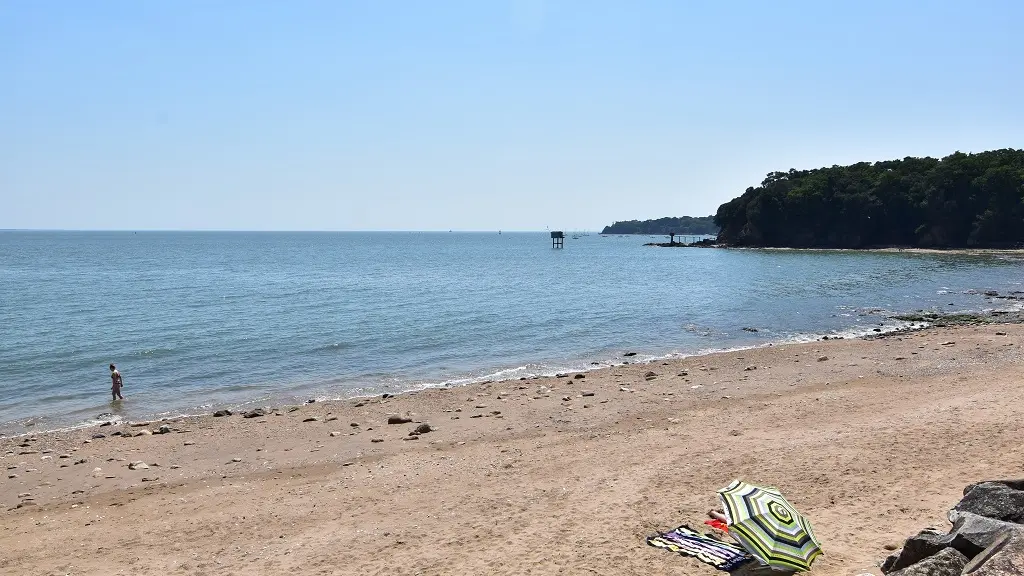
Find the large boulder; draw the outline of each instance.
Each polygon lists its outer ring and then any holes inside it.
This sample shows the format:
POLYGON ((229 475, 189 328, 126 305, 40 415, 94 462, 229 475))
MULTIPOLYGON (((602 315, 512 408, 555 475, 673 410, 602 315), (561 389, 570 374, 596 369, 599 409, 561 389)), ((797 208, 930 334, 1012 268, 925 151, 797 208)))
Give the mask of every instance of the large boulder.
POLYGON ((895 572, 890 572, 891 576, 960 576, 961 572, 968 561, 964 555, 955 549, 946 547, 935 554, 907 567, 895 572))
POLYGON ((974 576, 1024 576, 1024 530, 1011 530, 1003 533, 987 548, 964 567, 962 574, 974 576))
POLYGON ((882 571, 887 574, 903 569, 933 555, 950 546, 950 540, 949 535, 930 530, 925 530, 907 539, 902 549, 896 554, 892 556, 893 560, 885 562, 882 567, 882 571))
POLYGON ((965 496, 976 486, 979 484, 988 484, 993 483, 998 484, 1002 484, 1014 490, 1024 490, 1024 479, 1012 479, 1010 480, 989 480, 967 485, 964 489, 963 494, 965 496))
POLYGON ((954 525, 950 534, 956 534, 959 538, 973 546, 977 551, 969 555, 963 546, 953 546, 972 558, 989 546, 1003 533, 1013 531, 1024 531, 1024 526, 1015 523, 996 520, 968 512, 954 510, 949 513, 949 519, 954 525))
POLYGON ((1024 490, 1017 490, 1002 482, 984 482, 971 486, 961 501, 954 507, 952 511, 970 512, 982 516, 999 520, 1018 523, 1024 523, 1024 490))

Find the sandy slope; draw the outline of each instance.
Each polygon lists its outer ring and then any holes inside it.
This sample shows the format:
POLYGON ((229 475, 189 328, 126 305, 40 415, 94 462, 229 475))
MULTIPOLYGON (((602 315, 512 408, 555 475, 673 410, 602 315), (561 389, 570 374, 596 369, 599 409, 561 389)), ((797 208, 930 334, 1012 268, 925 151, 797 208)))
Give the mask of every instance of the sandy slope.
POLYGON ((699 562, 646 546, 643 537, 683 522, 698 524, 715 500, 714 491, 734 478, 776 485, 812 520, 827 552, 812 573, 852 575, 874 570, 889 545, 930 524, 945 526, 944 515, 965 484, 981 479, 1024 476, 1024 388, 1021 384, 1022 325, 932 330, 879 340, 847 340, 783 346, 590 372, 585 379, 553 379, 507 382, 356 403, 316 404, 256 419, 206 417, 173 422, 174 434, 83 440, 110 427, 54 436, 0 441, 0 515, 0 573, 13 574, 715 574, 699 562), (385 414, 408 411, 438 429, 413 441, 403 440, 415 424, 385 425, 385 414), (128 470, 129 461, 149 463, 149 470, 128 470))

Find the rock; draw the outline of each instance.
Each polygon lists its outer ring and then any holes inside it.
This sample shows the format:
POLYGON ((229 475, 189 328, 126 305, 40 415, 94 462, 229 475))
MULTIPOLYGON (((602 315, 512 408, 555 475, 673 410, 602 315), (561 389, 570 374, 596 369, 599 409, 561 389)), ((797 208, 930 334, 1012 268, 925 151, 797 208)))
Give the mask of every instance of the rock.
POLYGON ((732 436, 738 436, 743 435, 741 434, 743 433, 738 430, 732 429, 734 430, 730 430, 729 435, 732 436))
POLYGON ((195 444, 195 442, 191 441, 187 441, 182 444, 185 446, 191 446, 195 444))
POLYGON ((946 341, 948 342, 944 342, 940 345, 945 346, 950 346, 955 345, 955 341, 946 341))
POLYGON ((998 294, 998 292, 994 290, 989 290, 982 293, 986 296, 990 296, 990 297, 999 295, 998 294))
POLYGON ((161 425, 156 433, 163 434, 171 433, 172 431, 169 425, 161 425))
POLYGON ((341 432, 337 431, 333 431, 328 434, 332 437, 336 437, 341 435, 341 432))
POLYGON ((141 461, 137 461, 129 463, 128 468, 131 470, 146 470, 150 468, 145 462, 141 461))
POLYGON ((984 482, 973 485, 963 498, 953 509, 955 511, 968 512, 994 519, 1018 523, 1024 523, 1024 490, 1016 490, 1003 483, 995 482, 984 482))
POLYGON ((366 405, 366 402, 362 401, 361 401, 354 403, 352 406, 357 408, 362 407, 366 405))
POLYGON ((755 365, 752 365, 748 366, 743 370, 748 371, 752 371, 757 370, 757 367, 755 365))
POLYGON ((92 435, 92 439, 101 439, 106 437, 105 434, 98 433, 92 435))
POLYGON ((357 422, 350 422, 350 427, 355 428, 359 427, 361 425, 357 422))
POLYGON ((392 394, 388 393, 383 393, 381 396, 382 399, 387 399, 395 397, 392 394))
POLYGON ((590 390, 585 390, 581 391, 581 396, 584 397, 591 397, 595 396, 595 392, 590 390))
POLYGON ((412 422, 412 418, 402 415, 392 414, 388 415, 387 422, 389 424, 403 424, 407 423, 412 422))
POLYGON ((654 371, 649 371, 645 373, 644 377, 648 379, 652 379, 658 376, 657 375, 654 371))
POLYGON ((302 420, 302 422, 316 422, 320 420, 316 417, 307 417, 302 420))
POLYGON ((134 435, 139 436, 145 436, 152 435, 151 431, 146 429, 142 429, 144 430, 140 430, 137 434, 134 435))
POLYGON ((1024 576, 1024 530, 1015 530, 1002 533, 990 545, 967 564, 963 570, 962 574, 976 576, 1024 576))
POLYGON ((828 357, 823 355, 824 356, 820 356, 817 360, 819 362, 827 361, 829 359, 828 357))
POLYGON ((758 329, 751 327, 743 327, 742 330, 747 332, 756 333, 758 332, 758 329))
POLYGON ((574 379, 583 379, 586 377, 585 374, 576 374, 574 377, 574 379))
POLYGON ((890 572, 890 576, 960 576, 961 572, 969 560, 960 552, 952 548, 943 548, 939 552, 905 568, 890 572))
POLYGON ((1006 336, 1006 332, 1001 332, 997 331, 995 334, 995 335, 1000 336, 1006 336))
POLYGON ((567 378, 568 376, 568 374, 564 373, 557 373, 555 377, 558 378, 567 378))
POLYGON ((384 442, 384 439, 382 438, 375 438, 371 439, 372 444, 373 443, 380 443, 384 442))
POLYGON ((637 353, 635 352, 627 352, 622 355, 625 357, 632 357, 637 355, 637 353))
POLYGON ((418 434, 423 434, 428 433, 434 430, 429 423, 421 423, 412 431, 418 434))
POLYGON ((890 551, 894 551, 899 549, 900 548, 898 544, 888 543, 883 546, 884 550, 890 551))
POLYGON ((230 410, 226 409, 221 409, 223 410, 218 410, 213 413, 214 418, 215 417, 222 417, 231 416, 232 412, 230 410))
POLYGON ((262 408, 256 408, 244 413, 243 416, 245 418, 253 418, 266 416, 266 411, 262 408))
POLYGON ((338 418, 337 416, 327 416, 324 421, 327 422, 335 421, 339 419, 338 418))
POLYGON ((414 436, 408 436, 402 439, 407 441, 410 440, 418 440, 420 436, 416 435, 412 435, 414 436))
POLYGON ((1015 490, 1024 490, 1024 479, 1014 479, 1010 480, 988 480, 968 485, 964 488, 963 493, 964 496, 980 483, 994 483, 1006 485, 1008 487, 1015 490))
POLYGON ((8 476, 9 479, 15 479, 19 477, 18 474, 14 473, 10 474, 8 476))
POLYGON ((18 455, 30 455, 37 454, 40 452, 36 450, 23 450, 18 452, 18 455))
POLYGON ((140 480, 143 482, 152 482, 156 481, 160 478, 158 477, 144 477, 140 480))
POLYGON ((563 396, 562 399, 562 401, 571 401, 571 397, 569 396, 563 396))
POLYGON ((972 558, 993 543, 999 534, 1009 531, 1024 530, 1024 525, 992 519, 969 512, 959 511, 950 511, 949 518, 953 523, 953 527, 950 532, 950 536, 954 535, 958 538, 952 541, 951 546, 959 550, 969 557, 972 558))
POLYGON ((239 457, 235 457, 230 461, 233 463, 238 463, 242 461, 243 460, 239 457))
POLYGON ((113 425, 113 422, 109 421, 105 421, 98 426, 100 427, 104 427, 113 425))
POLYGON ((74 462, 75 465, 83 464, 87 462, 87 459, 83 458, 74 462))

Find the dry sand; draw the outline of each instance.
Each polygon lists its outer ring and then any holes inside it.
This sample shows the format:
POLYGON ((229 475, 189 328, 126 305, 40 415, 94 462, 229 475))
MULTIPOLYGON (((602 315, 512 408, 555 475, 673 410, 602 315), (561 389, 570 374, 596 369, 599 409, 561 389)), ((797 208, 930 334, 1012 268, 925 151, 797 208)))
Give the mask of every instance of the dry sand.
POLYGON ((716 502, 715 490, 735 478, 778 486, 812 521, 826 552, 811 573, 852 575, 874 571, 890 546, 927 525, 946 526, 944 516, 968 482, 1024 475, 1024 388, 1021 383, 1023 325, 926 330, 877 340, 847 340, 788 345, 592 371, 584 377, 503 382, 357 402, 319 403, 254 419, 201 417, 169 422, 172 433, 124 438, 109 433, 159 428, 116 426, 0 441, 0 574, 546 574, 655 575, 716 574, 698 561, 646 546, 644 536, 685 522, 697 526, 716 502), (437 430, 405 441, 416 423, 387 425, 386 414, 408 412, 437 430), (128 469, 132 461, 145 461, 148 469, 128 469), (107 437, 84 442, 98 432, 107 437))

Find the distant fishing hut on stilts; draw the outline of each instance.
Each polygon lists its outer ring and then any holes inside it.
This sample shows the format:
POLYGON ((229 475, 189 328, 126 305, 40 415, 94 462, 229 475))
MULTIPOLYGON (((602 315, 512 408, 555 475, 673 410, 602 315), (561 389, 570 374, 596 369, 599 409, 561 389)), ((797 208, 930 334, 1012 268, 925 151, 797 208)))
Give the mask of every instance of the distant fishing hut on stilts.
POLYGON ((552 241, 552 248, 564 248, 564 231, 552 231, 550 234, 552 241))

